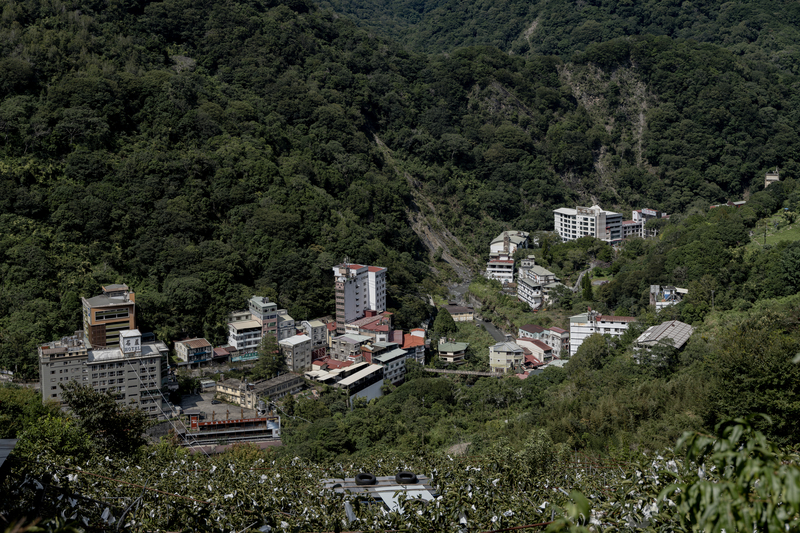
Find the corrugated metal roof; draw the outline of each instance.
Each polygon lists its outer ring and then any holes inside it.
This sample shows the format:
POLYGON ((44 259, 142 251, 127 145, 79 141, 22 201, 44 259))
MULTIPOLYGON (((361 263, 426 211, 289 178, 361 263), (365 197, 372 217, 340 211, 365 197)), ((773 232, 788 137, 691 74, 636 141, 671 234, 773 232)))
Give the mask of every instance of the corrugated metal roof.
POLYGON ((637 344, 647 346, 654 346, 663 341, 671 339, 674 347, 679 349, 686 343, 694 331, 693 327, 685 323, 675 320, 667 322, 648 328, 637 340, 637 344))

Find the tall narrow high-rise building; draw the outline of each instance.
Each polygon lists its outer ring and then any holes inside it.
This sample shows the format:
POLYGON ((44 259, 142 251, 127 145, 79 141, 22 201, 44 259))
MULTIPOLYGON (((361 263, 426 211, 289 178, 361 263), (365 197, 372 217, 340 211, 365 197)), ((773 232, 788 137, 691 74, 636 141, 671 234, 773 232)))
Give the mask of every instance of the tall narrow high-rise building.
POLYGON ((386 275, 387 269, 383 267, 361 265, 346 262, 333 267, 335 282, 336 314, 337 333, 344 334, 346 324, 364 317, 367 310, 382 312, 386 310, 386 275))

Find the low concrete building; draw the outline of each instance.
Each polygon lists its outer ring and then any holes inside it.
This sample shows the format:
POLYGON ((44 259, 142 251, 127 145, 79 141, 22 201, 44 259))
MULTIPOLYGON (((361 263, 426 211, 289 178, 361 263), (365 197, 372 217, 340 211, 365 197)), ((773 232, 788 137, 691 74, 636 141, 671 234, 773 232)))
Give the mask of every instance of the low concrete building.
POLYGON ((394 349, 384 351, 372 357, 372 363, 380 365, 384 368, 384 379, 388 379, 393 385, 399 385, 404 382, 406 373, 406 351, 398 347, 394 349))
POLYGON ((541 339, 545 330, 542 326, 540 326, 533 324, 529 324, 519 328, 518 333, 518 338, 523 339, 541 339))
POLYGON ((490 253, 497 252, 505 252, 513 255, 518 248, 528 248, 529 242, 529 232, 514 230, 509 230, 503 232, 492 240, 490 244, 490 253))
POLYGON ((524 360, 524 352, 523 348, 514 342, 507 341, 498 343, 490 347, 489 352, 490 365, 492 372, 503 373, 514 369, 518 369, 522 367, 524 360))
POLYGON ((438 350, 440 360, 448 364, 454 364, 459 365, 465 363, 466 349, 469 347, 469 343, 463 342, 448 342, 444 341, 439 343, 438 350))
POLYGON ((373 341, 373 338, 368 336, 351 334, 346 334, 333 338, 330 353, 331 357, 340 361, 351 360, 355 362, 359 362, 363 361, 361 349, 363 345, 373 341))
POLYGON ((194 338, 175 342, 176 359, 185 365, 195 369, 210 363, 214 355, 212 345, 204 338, 194 338))
POLYGON ((390 342, 392 335, 392 321, 393 313, 387 312, 379 312, 371 310, 367 310, 364 317, 345 325, 345 334, 351 334, 368 336, 379 342, 390 342))
POLYGON ((685 289, 672 286, 650 285, 650 305, 653 305, 656 309, 656 313, 667 307, 679 303, 688 293, 688 289, 685 289))
POLYGON ((415 328, 403 336, 403 340, 402 349, 406 351, 406 358, 415 360, 418 363, 424 365, 425 363, 425 350, 427 345, 426 330, 422 328, 415 328))
POLYGON ((460 306, 454 303, 449 304, 441 307, 449 313, 455 322, 470 322, 474 321, 474 308, 470 306, 460 306))
POLYGON ((351 401, 357 397, 363 397, 368 400, 374 399, 382 396, 381 388, 384 377, 384 368, 380 365, 361 362, 346 367, 338 368, 329 371, 323 370, 313 370, 305 373, 306 378, 347 391, 348 397, 351 401))
POLYGON ((551 283, 555 283, 560 281, 558 277, 554 273, 539 265, 532 265, 527 272, 527 279, 531 281, 535 284, 541 285, 543 286, 551 283))
POLYGON ((216 385, 216 393, 222 399, 249 409, 257 409, 260 399, 276 400, 288 394, 294 394, 303 389, 304 381, 301 375, 293 373, 286 373, 271 379, 254 382, 248 382, 236 379, 220 380, 216 385))
POLYGON ((312 356, 312 347, 311 338, 304 334, 302 335, 295 335, 279 341, 280 350, 285 359, 287 367, 293 372, 300 372, 311 368, 312 356))
POLYGON ((518 339, 517 344, 524 349, 526 349, 538 360, 544 363, 550 362, 553 358, 553 348, 541 340, 533 339, 518 339))

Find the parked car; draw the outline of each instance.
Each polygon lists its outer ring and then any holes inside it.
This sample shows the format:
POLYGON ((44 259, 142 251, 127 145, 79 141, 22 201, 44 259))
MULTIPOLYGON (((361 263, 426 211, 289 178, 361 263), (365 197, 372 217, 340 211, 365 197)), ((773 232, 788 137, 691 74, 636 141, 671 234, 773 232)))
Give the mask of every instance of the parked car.
POLYGON ((211 403, 212 405, 221 404, 222 402, 218 400, 214 399, 215 400, 211 400, 211 403))

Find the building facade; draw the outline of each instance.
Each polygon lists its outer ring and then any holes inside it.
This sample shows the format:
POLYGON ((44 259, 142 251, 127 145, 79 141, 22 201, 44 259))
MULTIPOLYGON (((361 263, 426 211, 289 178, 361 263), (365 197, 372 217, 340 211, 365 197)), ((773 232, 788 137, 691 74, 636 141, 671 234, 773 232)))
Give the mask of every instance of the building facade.
POLYGON ((620 242, 622 238, 622 214, 604 210, 597 205, 591 207, 561 208, 554 210, 554 218, 555 230, 561 238, 565 242, 588 236, 613 244, 620 242))
POLYGON ((346 262, 333 267, 335 283, 336 314, 337 332, 341 334, 345 332, 345 325, 364 317, 367 310, 372 310, 380 313, 386 310, 386 268, 382 267, 353 264, 346 262))
POLYGON ((98 348, 119 346, 119 331, 136 329, 135 316, 135 294, 129 291, 128 286, 124 284, 114 284, 102 287, 102 295, 90 298, 82 298, 83 322, 83 331, 87 341, 91 347, 98 348))
POLYGON ((312 356, 312 347, 311 338, 304 334, 293 336, 279 341, 281 352, 285 359, 287 367, 293 372, 299 372, 307 370, 311 368, 312 356))
POLYGON ((372 363, 384 367, 384 379, 388 379, 393 385, 399 385, 404 382, 406 373, 406 351, 401 348, 397 347, 395 349, 384 351, 372 357, 372 363))
POLYGON ((451 316, 455 322, 472 322, 474 319, 474 308, 470 306, 460 306, 453 303, 447 304, 449 305, 442 306, 451 316))
POLYGON ((363 345, 373 341, 372 337, 362 335, 350 334, 338 336, 332 339, 330 354, 331 358, 341 361, 351 360, 355 362, 359 362, 363 361, 361 349, 363 345))
POLYGON ((494 345, 489 348, 490 367, 492 372, 503 373, 513 369, 522 367, 524 360, 524 349, 514 342, 506 341, 494 345))
POLYGON ((601 335, 622 336, 629 327, 631 323, 635 323, 637 319, 633 317, 602 315, 596 311, 591 310, 586 313, 570 317, 570 330, 569 335, 570 349, 569 356, 574 356, 580 346, 586 338, 596 333, 601 335))
POLYGON ((503 284, 513 283, 514 277, 515 262, 512 255, 504 252, 491 253, 487 266, 485 276, 487 279, 491 279, 499 281, 503 284))
POLYGON ((540 339, 553 349, 553 356, 560 359, 569 357, 570 350, 569 348, 570 336, 569 332, 561 328, 556 327, 552 327, 543 331, 543 335, 540 339))
POLYGON ((543 293, 541 284, 535 282, 529 279, 519 279, 517 285, 517 296, 520 301, 527 304, 530 308, 535 310, 541 307, 543 299, 543 293))
POLYGON ((211 344, 204 338, 197 338, 193 339, 185 340, 175 342, 175 348, 176 358, 180 361, 194 368, 210 363, 214 355, 213 348, 211 344))
POLYGON ((448 364, 455 364, 457 365, 465 363, 466 350, 469 346, 469 343, 461 342, 440 342, 438 346, 439 359, 448 364))
POLYGON ((503 232, 491 241, 490 246, 490 253, 503 252, 513 255, 519 247, 527 249, 529 244, 529 232, 513 230, 503 232))
POLYGON ((99 392, 112 394, 119 403, 139 408, 154 417, 162 416, 169 407, 164 404, 161 389, 166 378, 164 371, 168 355, 168 347, 162 342, 141 342, 141 332, 134 330, 121 330, 117 338, 122 344, 115 347, 91 348, 85 341, 83 330, 70 337, 66 337, 39 347, 40 384, 44 400, 63 402, 61 384, 74 381, 90 387, 99 392))

